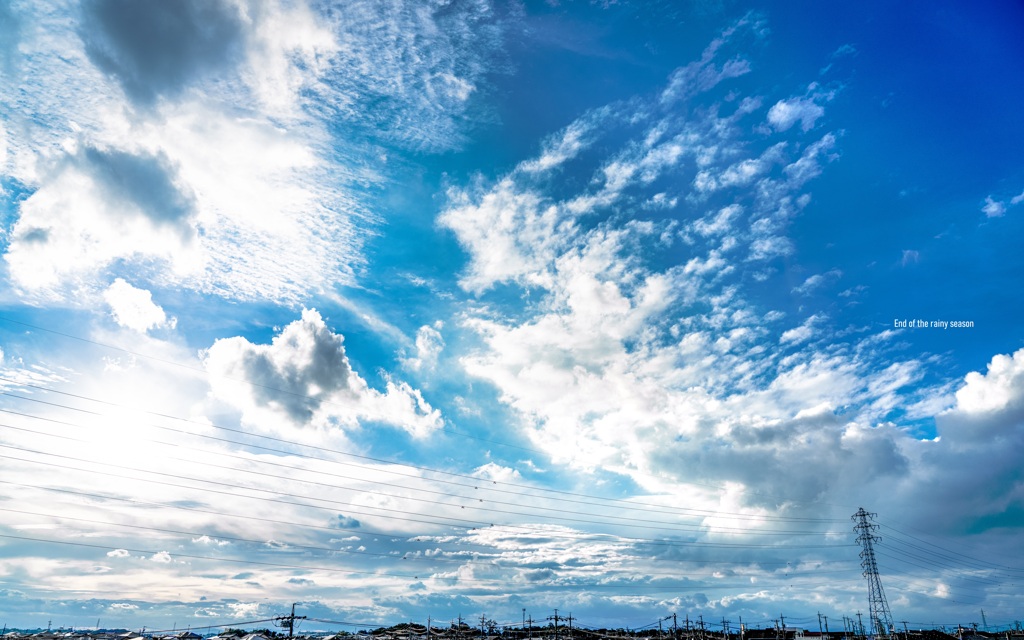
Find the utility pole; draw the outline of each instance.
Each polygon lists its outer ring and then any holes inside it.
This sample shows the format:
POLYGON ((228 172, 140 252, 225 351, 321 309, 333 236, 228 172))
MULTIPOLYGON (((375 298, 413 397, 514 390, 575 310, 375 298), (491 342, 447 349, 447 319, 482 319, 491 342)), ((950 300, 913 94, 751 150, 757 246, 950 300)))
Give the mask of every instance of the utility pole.
POLYGON ((559 635, 558 622, 560 618, 558 614, 558 610, 555 608, 553 617, 549 617, 546 619, 554 621, 554 628, 555 640, 559 640, 559 635))
POLYGON ((676 613, 672 613, 673 625, 673 640, 679 640, 678 626, 677 621, 677 617, 676 613))
POLYGON ((295 616, 295 608, 297 603, 293 603, 291 609, 291 614, 287 616, 278 616, 274 618, 275 621, 279 621, 281 622, 280 626, 288 628, 288 637, 293 639, 294 625, 295 619, 306 619, 306 616, 295 616))
POLYGON ((786 640, 786 628, 784 618, 784 616, 780 614, 780 618, 782 626, 782 640, 786 640))
POLYGON ((857 613, 858 623, 858 635, 865 636, 865 631, 862 620, 862 614, 859 610, 857 613))
POLYGON ((825 638, 822 640, 830 640, 830 636, 828 626, 828 620, 827 616, 822 616, 824 617, 825 627, 825 638))

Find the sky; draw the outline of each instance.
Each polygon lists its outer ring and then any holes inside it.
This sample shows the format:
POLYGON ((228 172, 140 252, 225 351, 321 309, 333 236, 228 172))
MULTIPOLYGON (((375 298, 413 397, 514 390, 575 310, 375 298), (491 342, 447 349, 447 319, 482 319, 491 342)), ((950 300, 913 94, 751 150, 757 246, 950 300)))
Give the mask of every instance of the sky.
POLYGON ((1024 507, 1024 251, 1024 118, 1024 6, 1016 2, 491 2, 487 0, 3 1, 0 10, 0 622, 9 627, 211 628, 273 618, 297 603, 301 631, 463 619, 515 625, 570 613, 580 627, 650 627, 671 614, 718 629, 786 625, 816 630, 822 614, 833 632, 870 609, 852 514, 872 511, 878 572, 897 625, 1011 628, 1022 619, 1024 507))

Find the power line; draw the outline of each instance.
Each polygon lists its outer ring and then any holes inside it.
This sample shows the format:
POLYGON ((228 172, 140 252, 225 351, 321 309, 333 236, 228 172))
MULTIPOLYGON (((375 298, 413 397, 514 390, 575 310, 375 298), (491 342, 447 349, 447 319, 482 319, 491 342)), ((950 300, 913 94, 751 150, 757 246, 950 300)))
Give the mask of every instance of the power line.
MULTIPOLYGON (((485 512, 545 518, 563 522, 590 524, 614 524, 625 527, 674 531, 685 529, 701 531, 735 532, 774 536, 817 536, 828 535, 828 532, 813 531, 761 530, 737 527, 699 525, 686 523, 675 523, 609 515, 600 515, 605 521, 598 521, 567 517, 563 515, 559 517, 479 506, 473 502, 484 503, 484 499, 421 488, 396 485, 389 483, 376 482, 373 484, 397 487, 411 491, 422 492, 470 501, 469 505, 475 510, 485 512), (671 525, 665 528, 658 525, 671 525)), ((357 490, 316 481, 262 473, 252 470, 207 463, 205 466, 227 470, 232 472, 297 481, 302 483, 335 489, 357 490)), ((215 452, 155 441, 161 444, 254 463, 286 468, 292 471, 300 470, 295 467, 257 459, 244 458, 223 452, 215 452)), ((159 473, 150 470, 68 456, 10 446, 15 449, 44 455, 48 455, 146 473, 159 473)), ((361 487, 358 492, 415 501, 419 503, 447 506, 468 506, 418 498, 413 498, 361 487)), ((86 443, 90 441, 0 423, 0 427, 51 437, 86 443)), ((351 480, 363 480, 348 476, 310 469, 303 469, 304 472, 351 480)), ((539 511, 565 513, 558 509, 530 505, 531 509, 539 511)), ((487 499, 487 504, 493 503, 514 506, 519 504, 487 499)), ((168 459, 190 463, 192 460, 168 456, 168 459)), ((170 475, 176 479, 183 476, 170 475)), ((197 481, 208 481, 190 478, 197 481)))
MULTIPOLYGON (((473 480, 471 484, 438 478, 432 480, 475 489, 517 496, 536 498, 535 494, 518 492, 493 486, 500 485, 526 488, 532 492, 584 498, 614 504, 624 504, 636 509, 638 505, 645 511, 672 514, 682 511, 684 515, 701 516, 725 516, 741 519, 831 523, 839 520, 824 518, 808 518, 784 516, 756 515, 704 509, 678 508, 673 511, 648 509, 655 505, 629 500, 591 496, 545 487, 525 486, 511 482, 483 479, 475 476, 331 449, 324 447, 217 425, 212 425, 158 413, 139 410, 133 410, 146 414, 205 427, 212 426, 217 429, 313 450, 388 465, 394 465, 440 475, 473 480)), ((351 466, 343 462, 274 449, 260 445, 177 429, 162 425, 150 424, 155 428, 250 447, 273 453, 285 454, 342 465, 351 466)), ((22 400, 41 403, 47 406, 85 413, 99 417, 103 414, 0 390, 0 394, 22 400)), ((128 409, 116 403, 32 385, 26 385, 42 390, 128 409)), ((379 469, 385 473, 421 480, 422 476, 389 469, 379 469)), ((558 501, 604 507, 611 504, 598 504, 561 498, 550 498, 558 501)))
MULTIPOLYGON (((541 487, 525 486, 508 482, 482 479, 476 476, 447 471, 302 443, 266 435, 250 433, 242 430, 209 423, 198 423, 192 420, 166 414, 138 409, 111 402, 31 384, 23 384, 23 386, 120 408, 129 408, 149 415, 221 430, 288 445, 302 447, 387 465, 397 465, 419 471, 472 480, 476 484, 469 484, 439 479, 434 480, 477 490, 492 491, 514 495, 536 497, 533 493, 526 493, 495 489, 496 485, 524 488, 532 492, 578 497, 609 503, 624 504, 637 510, 669 514, 682 513, 695 516, 727 516, 734 518, 764 521, 835 523, 841 521, 834 519, 829 519, 747 514, 731 512, 688 508, 679 508, 669 511, 662 508, 648 509, 661 506, 630 500, 589 495, 541 487)), ((150 424, 155 428, 233 444, 326 461, 345 465, 343 462, 273 449, 172 428, 162 425, 150 424)), ((82 412, 101 417, 105 414, 1 391, 0 394, 21 400, 82 412)), ((577 501, 566 498, 551 498, 556 500, 593 506, 605 506, 591 502, 577 501)), ((383 468, 386 473, 419 479, 423 477, 383 468)), ((6 380, 17 385, 17 381, 0 376, 0 380, 6 380)))
MULTIPOLYGON (((43 464, 50 467, 65 469, 118 478, 141 481, 165 486, 202 491, 207 493, 238 497, 306 508, 323 510, 323 507, 266 497, 243 495, 221 490, 198 487, 144 478, 140 478, 107 472, 33 460, 0 454, 0 458, 35 464, 43 464)), ((268 493, 301 499, 345 505, 349 513, 382 517, 388 519, 452 527, 452 523, 464 523, 458 526, 464 529, 480 529, 496 527, 493 523, 443 516, 434 516, 452 522, 440 522, 419 518, 392 516, 382 516, 352 509, 350 504, 335 500, 298 495, 285 492, 251 487, 243 487, 248 490, 263 493, 268 493)), ((744 548, 768 548, 779 549, 779 545, 757 545, 734 543, 695 542, 686 544, 713 547, 744 548)), ((558 537, 548 530, 522 525, 502 524, 498 527, 528 534, 542 534, 547 537, 558 537)), ((166 473, 128 468, 136 471, 192 481, 231 487, 236 485, 166 473)), ((850 545, 786 545, 787 549, 803 548, 836 548, 850 545)), ((645 543, 656 543, 661 541, 656 539, 616 536, 620 540, 645 543)), ((7 448, 25 451, 42 455, 75 459, 70 457, 24 449, 0 444, 0 448, 7 448)), ((407 513, 401 510, 382 507, 368 507, 390 512, 407 513)), ((93 464, 107 464, 87 461, 93 464)))

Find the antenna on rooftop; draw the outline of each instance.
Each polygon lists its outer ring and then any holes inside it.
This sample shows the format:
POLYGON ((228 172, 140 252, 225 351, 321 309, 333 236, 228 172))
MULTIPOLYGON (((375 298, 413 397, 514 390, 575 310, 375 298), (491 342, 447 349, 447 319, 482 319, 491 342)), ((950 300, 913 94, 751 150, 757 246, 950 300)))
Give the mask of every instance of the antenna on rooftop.
POLYGON ((853 529, 858 535, 856 540, 863 550, 859 554, 862 561, 863 574, 868 581, 869 595, 869 617, 873 635, 877 638, 887 638, 894 633, 894 624, 880 580, 872 544, 881 541, 880 537, 872 534, 879 526, 871 522, 877 514, 868 512, 860 507, 858 512, 850 518, 857 523, 853 529))

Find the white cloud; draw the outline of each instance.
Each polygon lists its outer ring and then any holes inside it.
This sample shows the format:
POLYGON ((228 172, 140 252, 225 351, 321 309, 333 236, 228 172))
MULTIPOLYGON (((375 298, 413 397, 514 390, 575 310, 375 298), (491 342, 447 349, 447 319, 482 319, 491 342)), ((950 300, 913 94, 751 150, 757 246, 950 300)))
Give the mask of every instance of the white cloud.
POLYGON ((549 138, 542 145, 542 152, 539 157, 522 163, 518 167, 522 172, 538 172, 550 170, 577 156, 588 144, 587 136, 594 127, 594 119, 583 117, 576 120, 557 135, 549 138))
POLYGON ((852 44, 847 43, 842 45, 835 50, 832 55, 833 58, 849 55, 855 55, 859 52, 852 44))
POLYGON ((439 224, 454 231, 462 244, 470 253, 471 261, 469 270, 459 283, 468 290, 482 292, 494 284, 511 280, 521 280, 531 285, 546 286, 550 280, 548 273, 551 263, 566 240, 574 234, 574 222, 564 209, 528 190, 518 188, 513 179, 504 179, 491 190, 474 199, 469 192, 454 190, 448 193, 453 204, 438 218, 439 224))
POLYGON ((814 143, 808 146, 798 160, 786 166, 784 170, 788 177, 792 188, 798 188, 811 179, 820 175, 822 168, 822 160, 831 161, 836 158, 835 154, 828 153, 835 146, 836 140, 835 134, 829 133, 814 143))
POLYGON ((301 91, 315 89, 344 45, 332 30, 304 3, 295 3, 290 6, 270 2, 251 5, 243 15, 250 33, 250 43, 247 52, 247 67, 242 72, 242 76, 271 114, 298 117, 301 106, 301 91))
POLYGON ((1013 403, 1020 403, 1024 395, 1024 348, 1011 355, 997 355, 989 362, 986 374, 971 372, 966 376, 964 386, 956 392, 957 409, 968 414, 988 413, 1004 410, 1013 403))
POLYGON ((783 142, 768 148, 759 157, 742 160, 728 167, 717 176, 713 177, 710 171, 699 172, 693 185, 700 191, 705 192, 732 187, 738 187, 747 186, 766 173, 776 164, 782 162, 784 158, 783 153, 787 145, 783 142))
POLYGON ((207 535, 203 535, 197 538, 192 538, 192 544, 200 544, 206 546, 211 546, 223 547, 231 544, 231 542, 227 540, 220 540, 207 535))
POLYGON ((719 53, 733 38, 737 32, 750 32, 759 38, 765 31, 763 23, 756 15, 749 14, 726 29, 705 48, 699 61, 695 61, 673 72, 666 87, 661 94, 661 101, 666 103, 688 99, 692 96, 709 90, 725 80, 742 76, 750 72, 751 68, 749 62, 741 57, 734 57, 716 66, 715 61, 719 53))
POLYGON ((1006 211, 1006 205, 1001 201, 997 201, 992 198, 992 196, 986 196, 984 205, 981 210, 990 218, 995 217, 1000 217, 1004 215, 1006 211))
POLYGON ((801 127, 804 132, 810 131, 814 126, 815 122, 824 115, 824 108, 816 103, 813 99, 801 98, 791 98, 787 100, 781 100, 771 107, 767 116, 768 122, 778 131, 786 131, 799 121, 801 123, 801 127))
POLYGON ((1010 201, 1011 205, 1015 205, 1019 204, 1024 201, 1024 192, 1021 193, 1016 196, 1014 196, 1010 201))
POLYGON ((261 606, 259 602, 234 602, 228 603, 231 613, 231 615, 237 618, 249 618, 259 616, 261 606))
POLYGON ((903 266, 907 266, 913 264, 917 264, 920 259, 920 252, 917 250, 906 249, 902 251, 901 264, 903 266))
POLYGON ((744 208, 736 203, 725 207, 712 214, 710 214, 692 224, 694 232, 704 236, 718 236, 723 235, 732 230, 732 226, 742 212, 744 208))
POLYGON ((166 551, 161 551, 154 554, 150 557, 150 561, 162 564, 170 564, 173 560, 170 554, 166 551))
POLYGON ((164 310, 152 301, 152 295, 148 290, 140 289, 134 287, 121 278, 117 278, 104 293, 104 298, 110 306, 114 320, 121 326, 143 333, 151 329, 161 327, 169 324, 173 326, 173 321, 169 322, 164 310))
POLYGON ((816 290, 822 287, 833 283, 839 280, 842 276, 842 272, 837 269, 833 269, 823 274, 815 274, 809 277, 800 285, 792 289, 792 292, 805 296, 810 295, 816 290))
POLYGON ((124 549, 117 549, 107 552, 107 557, 118 558, 123 558, 130 557, 130 553, 124 549))
POLYGON ((831 101, 835 96, 835 91, 823 91, 817 83, 811 83, 808 87, 805 95, 801 97, 795 97, 779 101, 768 110, 767 121, 778 132, 785 132, 799 121, 803 132, 807 132, 814 128, 815 124, 825 113, 824 108, 818 103, 831 101))
POLYGON ((416 353, 415 357, 403 359, 403 364, 410 369, 416 371, 423 369, 433 369, 437 362, 437 358, 444 348, 445 343, 440 331, 444 322, 438 321, 431 325, 421 326, 417 332, 415 343, 416 353))
POLYGON ((807 341, 813 338, 817 332, 815 325, 819 324, 825 319, 821 316, 817 315, 813 315, 799 326, 788 330, 782 333, 779 340, 781 344, 799 344, 807 341))

